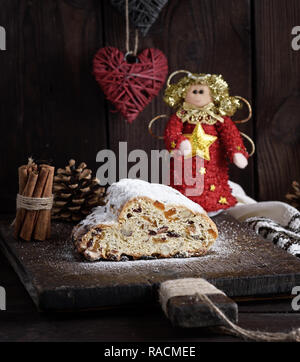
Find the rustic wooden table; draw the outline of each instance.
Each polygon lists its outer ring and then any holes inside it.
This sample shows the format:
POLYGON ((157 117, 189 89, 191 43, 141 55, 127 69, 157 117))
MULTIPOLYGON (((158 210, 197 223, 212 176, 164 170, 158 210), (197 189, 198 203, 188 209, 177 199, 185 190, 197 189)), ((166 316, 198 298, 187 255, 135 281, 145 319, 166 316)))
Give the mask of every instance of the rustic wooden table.
MULTIPOLYGON (((161 311, 159 306, 149 305, 142 307, 131 307, 114 310, 105 310, 96 312, 43 314, 39 313, 14 271, 4 256, 0 252, 0 284, 6 289, 7 297, 7 311, 0 311, 0 341, 115 341, 142 341, 171 342, 238 341, 233 337, 219 335, 211 331, 199 329, 190 330, 182 329, 174 329, 161 311)), ((239 317, 241 327, 271 331, 284 331, 294 327, 300 327, 300 313, 292 312, 291 301, 275 301, 245 302, 239 304, 239 317)))

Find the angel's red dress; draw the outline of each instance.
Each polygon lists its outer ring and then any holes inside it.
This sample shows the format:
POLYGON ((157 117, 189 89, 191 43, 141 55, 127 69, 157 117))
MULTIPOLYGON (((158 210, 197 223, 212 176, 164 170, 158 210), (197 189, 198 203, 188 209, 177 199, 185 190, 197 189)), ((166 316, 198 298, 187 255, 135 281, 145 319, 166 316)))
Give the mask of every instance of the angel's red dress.
MULTIPOLYGON (((205 133, 217 137, 216 141, 209 147, 210 161, 204 160, 204 169, 196 170, 196 156, 193 157, 191 162, 192 166, 192 171, 193 177, 198 174, 200 178, 204 176, 204 189, 202 194, 198 196, 189 196, 191 200, 201 205, 207 212, 211 212, 232 207, 238 202, 236 200, 231 193, 231 189, 228 183, 229 178, 228 173, 228 162, 233 162, 233 155, 236 153, 241 153, 247 158, 249 157, 241 137, 240 133, 230 117, 223 117, 224 122, 217 121, 213 124, 207 124, 200 121, 205 133)), ((196 125, 187 122, 183 123, 181 119, 175 114, 171 116, 167 125, 164 136, 166 147, 170 152, 175 149, 179 149, 181 142, 187 139, 183 134, 191 134, 196 125)), ((170 185, 185 195, 185 190, 190 187, 183 180, 181 185, 176 185, 173 178, 177 176, 174 171, 174 162, 171 162, 170 179, 170 185)))

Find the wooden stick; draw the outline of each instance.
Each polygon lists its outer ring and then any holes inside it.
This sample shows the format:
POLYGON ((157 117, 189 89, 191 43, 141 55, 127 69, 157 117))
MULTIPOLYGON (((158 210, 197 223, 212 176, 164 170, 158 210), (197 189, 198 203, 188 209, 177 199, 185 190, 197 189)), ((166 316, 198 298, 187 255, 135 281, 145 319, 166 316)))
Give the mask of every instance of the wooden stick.
MULTIPOLYGON (((26 165, 22 165, 24 166, 19 167, 18 171, 19 181, 19 193, 20 195, 24 195, 24 190, 26 186, 28 179, 28 169, 26 165)), ((17 209, 16 212, 16 217, 14 223, 14 237, 17 238, 22 224, 24 219, 25 214, 25 210, 23 209, 17 209)))
POLYGON ((19 167, 19 173, 18 171, 19 177, 19 194, 22 194, 24 190, 27 183, 28 177, 28 173, 27 166, 25 165, 19 167))
MULTIPOLYGON (((36 225, 33 236, 35 240, 44 241, 50 235, 51 223, 51 210, 41 210, 39 213, 37 220, 36 225)), ((53 182, 54 174, 54 167, 53 167, 46 165, 41 165, 42 170, 43 169, 47 169, 48 171, 48 175, 44 190, 44 191, 41 197, 51 197, 52 195, 53 182)))
MULTIPOLYGON (((28 180, 26 186, 24 190, 23 195, 27 197, 32 197, 33 194, 35 189, 36 183, 38 178, 38 174, 36 171, 33 171, 29 172, 28 180)), ((22 224, 20 236, 25 240, 29 241, 31 236, 32 235, 28 236, 28 229, 27 231, 25 227, 24 229, 24 223, 22 224)), ((27 212, 24 210, 25 216, 24 215, 24 220, 25 222, 27 212)))

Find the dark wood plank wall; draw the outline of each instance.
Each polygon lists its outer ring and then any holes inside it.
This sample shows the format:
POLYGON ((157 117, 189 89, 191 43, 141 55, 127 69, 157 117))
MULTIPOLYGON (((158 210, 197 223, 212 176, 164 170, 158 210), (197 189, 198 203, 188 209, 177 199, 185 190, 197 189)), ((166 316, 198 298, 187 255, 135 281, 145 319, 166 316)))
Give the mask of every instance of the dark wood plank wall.
POLYGON ((96 153, 102 148, 107 147, 106 115, 104 98, 92 76, 91 67, 92 58, 99 47, 103 46, 103 23, 102 2, 87 0, 81 1, 31 0, 1 0, 0 24, 6 28, 7 36, 7 51, 0 53, 1 83, 0 87, 1 101, 0 110, 1 128, 1 168, 6 177, 1 182, 0 202, 2 212, 13 210, 15 194, 17 190, 17 166, 25 162, 28 156, 32 155, 38 159, 52 160, 57 167, 64 166, 70 157, 85 161, 96 170, 96 153))
MULTIPOLYGON (((0 183, 0 212, 14 211, 14 200, 17 189, 17 168, 29 155, 42 159, 53 159, 55 165, 59 167, 64 165, 70 157, 86 161, 96 172, 96 155, 99 150, 109 147, 117 151, 119 141, 128 141, 128 150, 140 148, 146 151, 163 148, 163 143, 152 139, 147 132, 147 125, 152 116, 171 111, 163 103, 161 94, 152 102, 132 125, 128 125, 116 114, 110 112, 111 106, 105 100, 92 75, 92 58, 99 47, 112 45, 124 50, 125 40, 125 18, 113 8, 108 0, 0 0, 0 25, 7 29, 7 50, 0 52, 0 121, 0 165, 2 172, 0 183)), ((299 151, 299 62, 300 52, 293 52, 290 47, 292 26, 300 24, 300 2, 296 0, 170 0, 146 38, 141 39, 139 48, 156 47, 164 51, 169 60, 170 71, 184 68, 195 72, 222 73, 231 86, 232 93, 246 97, 254 104, 256 117, 249 123, 238 128, 257 139, 258 153, 245 171, 231 167, 231 179, 240 183, 250 195, 264 199, 282 199, 292 179, 300 178, 299 151)), ((164 125, 162 120, 155 130, 162 134, 164 125)))
POLYGON ((259 195, 261 200, 284 199, 285 192, 290 186, 292 180, 300 180, 300 52, 293 51, 291 44, 293 37, 291 33, 294 26, 300 25, 300 0, 256 0, 255 5, 256 53, 256 83, 255 87, 256 101, 256 142, 258 150, 257 157, 257 170, 259 186, 259 195))

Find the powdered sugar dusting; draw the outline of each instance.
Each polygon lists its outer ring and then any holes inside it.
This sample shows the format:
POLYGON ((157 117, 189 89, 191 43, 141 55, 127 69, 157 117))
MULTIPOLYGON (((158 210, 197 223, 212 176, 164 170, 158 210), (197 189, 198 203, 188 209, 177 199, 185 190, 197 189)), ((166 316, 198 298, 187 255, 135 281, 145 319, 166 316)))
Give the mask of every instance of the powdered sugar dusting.
POLYGON ((45 292, 50 291, 51 307, 60 309, 97 308, 101 306, 116 305, 140 302, 144 303, 149 301, 156 296, 157 287, 164 281, 182 278, 204 278, 216 285, 231 296, 244 296, 253 295, 253 288, 257 288, 257 277, 261 281, 268 278, 261 290, 257 291, 258 295, 268 293, 288 293, 295 277, 299 273, 300 267, 299 260, 258 236, 244 224, 239 224, 224 213, 214 218, 219 231, 219 238, 205 256, 185 259, 172 259, 144 260, 120 262, 106 261, 91 262, 85 261, 75 250, 70 236, 72 225, 57 223, 53 223, 51 240, 43 242, 22 243, 13 239, 9 228, 2 228, 2 245, 21 267, 22 277, 27 276, 26 286, 33 297, 37 297, 36 291, 45 292), (281 282, 277 284, 279 275, 281 282), (274 275, 274 283, 271 282, 274 275))
POLYGON ((170 267, 170 268, 183 265, 188 265, 195 262, 200 263, 203 261, 214 260, 221 258, 228 257, 233 251, 228 243, 225 244, 223 238, 219 237, 214 245, 208 252, 206 255, 200 257, 184 258, 155 259, 153 260, 138 260, 122 262, 101 261, 99 262, 84 262, 80 263, 80 265, 84 271, 97 270, 116 270, 121 273, 127 270, 134 269, 138 267, 149 270, 152 269, 157 271, 160 268, 170 267))
MULTIPOLYGON (((255 270, 257 274, 262 275, 270 272, 269 266, 274 267, 273 259, 265 258, 266 248, 264 241, 257 236, 255 232, 231 219, 221 215, 214 219, 219 231, 219 237, 206 255, 200 257, 126 261, 115 262, 111 261, 102 261, 91 262, 87 261, 75 250, 74 245, 70 237, 72 226, 54 222, 52 229, 53 235, 51 241, 42 243, 13 243, 19 260, 25 265, 26 271, 35 278, 35 282, 42 288, 59 290, 78 289, 126 287, 132 285, 145 285, 145 283, 151 287, 160 283, 165 280, 192 277, 200 277, 211 280, 236 275, 249 275, 255 270)), ((274 247, 273 254, 285 253, 281 250, 274 247)), ((271 252, 273 246, 268 243, 267 249, 271 252)))
POLYGON ((56 254, 53 259, 50 252, 49 255, 49 262, 53 267, 53 269, 59 270, 62 272, 72 272, 73 275, 79 276, 85 274, 99 274, 109 272, 126 275, 126 273, 137 272, 142 274, 144 272, 156 274, 163 270, 180 270, 181 268, 186 266, 188 268, 192 266, 202 265, 204 266, 218 260, 222 261, 228 259, 232 254, 236 252, 239 247, 236 239, 237 235, 235 235, 230 228, 223 224, 218 238, 206 255, 200 257, 184 258, 157 259, 149 260, 137 260, 120 262, 110 261, 106 261, 89 262, 81 258, 74 249, 72 244, 69 242, 64 242, 56 252, 56 254))
POLYGON ((117 222, 119 214, 124 205, 129 201, 136 198, 146 197, 155 201, 157 200, 167 206, 183 206, 196 213, 206 214, 203 208, 186 197, 178 191, 165 185, 150 183, 137 179, 122 179, 122 180, 111 185, 107 191, 106 206, 102 207, 97 207, 92 214, 91 214, 79 224, 84 226, 89 225, 106 224, 111 225, 117 222))
POLYGON ((85 226, 86 225, 96 225, 100 224, 111 225, 116 224, 118 221, 118 217, 119 213, 117 213, 115 209, 111 209, 108 204, 107 206, 99 206, 94 209, 92 213, 85 218, 79 225, 85 226))
POLYGON ((110 202, 115 205, 118 210, 121 207, 127 202, 132 199, 140 197, 147 197, 161 202, 168 206, 174 206, 178 205, 187 207, 194 212, 205 213, 205 212, 201 206, 195 203, 186 197, 178 191, 168 186, 154 183, 149 183, 145 181, 136 179, 123 179, 117 183, 115 183, 109 188, 108 193, 110 196, 110 202))

